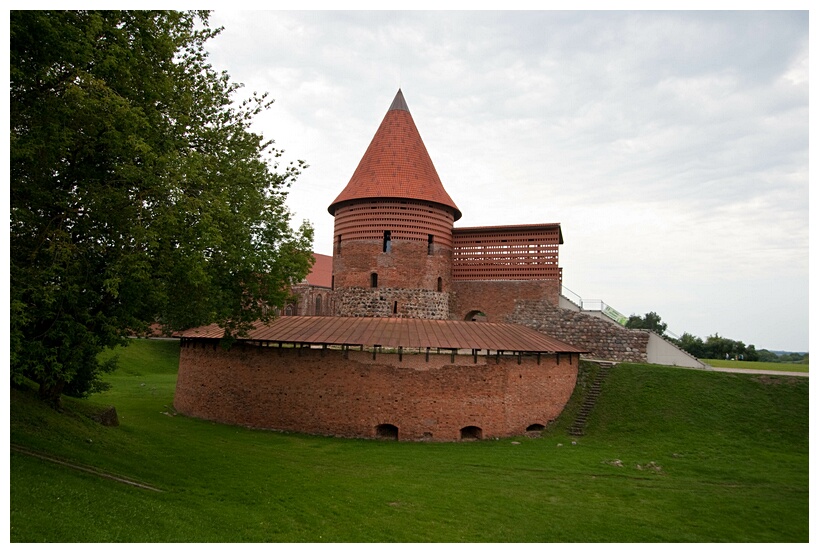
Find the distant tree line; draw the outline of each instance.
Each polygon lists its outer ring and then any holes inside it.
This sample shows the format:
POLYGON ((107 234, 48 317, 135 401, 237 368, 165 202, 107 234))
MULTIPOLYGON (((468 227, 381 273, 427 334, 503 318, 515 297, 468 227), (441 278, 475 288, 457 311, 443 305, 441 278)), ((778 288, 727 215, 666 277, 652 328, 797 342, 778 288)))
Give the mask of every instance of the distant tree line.
POLYGON ((810 354, 792 353, 779 354, 765 349, 757 350, 753 344, 746 346, 743 342, 723 337, 716 333, 703 339, 686 332, 681 337, 676 339, 666 335, 667 324, 662 321, 660 316, 654 312, 649 312, 643 316, 631 315, 626 324, 627 328, 651 330, 662 336, 695 357, 703 359, 730 359, 784 363, 795 363, 808 364, 810 354))

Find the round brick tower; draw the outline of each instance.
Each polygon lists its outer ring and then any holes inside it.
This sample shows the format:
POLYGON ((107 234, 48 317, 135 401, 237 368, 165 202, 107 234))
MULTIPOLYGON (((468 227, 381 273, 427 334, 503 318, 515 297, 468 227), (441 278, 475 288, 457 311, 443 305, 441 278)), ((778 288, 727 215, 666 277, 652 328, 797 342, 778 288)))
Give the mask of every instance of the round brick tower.
POLYGON ((404 317, 438 319, 448 319, 452 269, 453 223, 461 217, 461 213, 444 188, 415 125, 400 89, 348 184, 327 209, 334 217, 333 285, 336 301, 336 314, 342 316, 404 317))

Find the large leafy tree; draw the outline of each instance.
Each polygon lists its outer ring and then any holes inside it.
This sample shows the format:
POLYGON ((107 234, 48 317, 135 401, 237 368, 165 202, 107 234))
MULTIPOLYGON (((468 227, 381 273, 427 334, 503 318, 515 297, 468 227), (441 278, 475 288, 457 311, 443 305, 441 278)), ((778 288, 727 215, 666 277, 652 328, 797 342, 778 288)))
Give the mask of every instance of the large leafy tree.
POLYGON ((208 64, 204 44, 219 32, 209 27, 206 12, 176 12, 12 11, 10 17, 10 356, 13 381, 29 377, 39 383, 42 398, 58 402, 61 393, 81 396, 95 389, 101 371, 112 368, 96 362, 99 351, 123 342, 124 336, 158 320, 171 329, 216 322, 225 328, 226 338, 242 333, 255 320, 269 318, 267 306, 284 304, 291 284, 304 278, 311 263, 312 228, 307 222, 294 232, 285 202, 286 190, 304 165, 300 162, 279 167, 280 151, 249 128, 252 118, 270 105, 264 96, 235 97, 240 87, 208 64))

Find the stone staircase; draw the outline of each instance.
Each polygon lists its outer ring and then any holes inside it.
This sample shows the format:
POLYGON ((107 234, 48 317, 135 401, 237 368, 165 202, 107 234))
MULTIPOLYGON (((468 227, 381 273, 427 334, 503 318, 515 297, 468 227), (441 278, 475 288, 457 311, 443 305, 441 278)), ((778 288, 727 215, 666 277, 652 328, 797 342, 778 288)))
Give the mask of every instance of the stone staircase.
POLYGON ((584 401, 571 427, 569 428, 568 433, 573 436, 582 436, 586 425, 587 419, 593 409, 600 394, 603 383, 607 377, 611 368, 613 368, 614 363, 605 361, 598 361, 599 369, 596 376, 587 393, 584 401))

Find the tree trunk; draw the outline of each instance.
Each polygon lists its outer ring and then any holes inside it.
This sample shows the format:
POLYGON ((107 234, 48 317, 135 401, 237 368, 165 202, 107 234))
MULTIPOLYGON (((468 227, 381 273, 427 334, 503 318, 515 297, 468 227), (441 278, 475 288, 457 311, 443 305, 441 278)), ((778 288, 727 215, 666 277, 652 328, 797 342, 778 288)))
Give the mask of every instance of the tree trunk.
POLYGON ((49 404, 56 409, 62 407, 61 400, 62 391, 66 383, 62 380, 55 383, 48 384, 44 382, 41 382, 39 388, 39 395, 40 399, 49 404))

